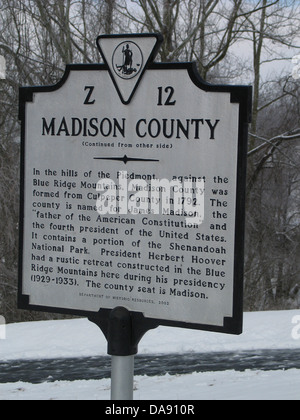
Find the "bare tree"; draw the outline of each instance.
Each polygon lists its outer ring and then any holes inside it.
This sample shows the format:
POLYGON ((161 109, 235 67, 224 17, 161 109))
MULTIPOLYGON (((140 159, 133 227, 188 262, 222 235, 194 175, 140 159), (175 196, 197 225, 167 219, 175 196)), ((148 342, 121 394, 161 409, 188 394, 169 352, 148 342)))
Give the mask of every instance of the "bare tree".
POLYGON ((226 57, 230 47, 235 41, 239 32, 240 24, 239 19, 241 10, 242 0, 232 0, 228 1, 218 0, 190 0, 186 1, 178 0, 142 0, 135 1, 136 9, 130 11, 126 1, 121 1, 118 8, 124 15, 129 16, 138 31, 159 32, 164 35, 164 42, 160 54, 161 61, 170 61, 185 60, 197 62, 201 76, 206 80, 211 70, 226 57))

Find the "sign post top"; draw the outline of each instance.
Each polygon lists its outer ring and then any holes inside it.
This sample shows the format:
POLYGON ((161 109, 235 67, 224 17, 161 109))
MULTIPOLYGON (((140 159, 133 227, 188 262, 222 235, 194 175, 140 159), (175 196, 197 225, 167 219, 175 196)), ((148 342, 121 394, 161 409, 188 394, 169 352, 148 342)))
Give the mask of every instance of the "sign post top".
POLYGON ((110 75, 120 97, 121 101, 125 104, 129 104, 138 86, 147 67, 154 59, 163 40, 161 34, 133 34, 129 35, 102 35, 97 38, 97 45, 104 61, 108 67, 110 75))

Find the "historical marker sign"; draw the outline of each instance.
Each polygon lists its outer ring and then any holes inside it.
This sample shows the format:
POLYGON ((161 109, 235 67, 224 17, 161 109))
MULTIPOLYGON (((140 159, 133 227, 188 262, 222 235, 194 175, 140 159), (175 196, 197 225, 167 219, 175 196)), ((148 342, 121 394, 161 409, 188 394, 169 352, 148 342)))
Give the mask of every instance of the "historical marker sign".
POLYGON ((20 116, 22 123, 22 190, 19 306, 23 308, 88 315, 120 306, 163 324, 231 333, 241 333, 242 316, 244 209, 246 150, 251 92, 250 87, 214 86, 206 84, 199 78, 192 63, 154 64, 153 59, 161 41, 159 35, 120 35, 99 37, 97 42, 106 64, 84 65, 68 65, 63 79, 56 86, 20 88, 20 116))

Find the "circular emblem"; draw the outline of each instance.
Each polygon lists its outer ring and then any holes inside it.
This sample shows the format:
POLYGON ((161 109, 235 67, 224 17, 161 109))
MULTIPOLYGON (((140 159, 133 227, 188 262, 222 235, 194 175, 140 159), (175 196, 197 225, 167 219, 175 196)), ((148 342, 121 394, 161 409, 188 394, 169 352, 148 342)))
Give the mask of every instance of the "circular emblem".
POLYGON ((125 41, 118 45, 115 50, 112 57, 112 63, 114 71, 120 78, 125 79, 131 79, 135 77, 139 74, 143 67, 143 57, 142 52, 138 45, 131 41, 125 41))

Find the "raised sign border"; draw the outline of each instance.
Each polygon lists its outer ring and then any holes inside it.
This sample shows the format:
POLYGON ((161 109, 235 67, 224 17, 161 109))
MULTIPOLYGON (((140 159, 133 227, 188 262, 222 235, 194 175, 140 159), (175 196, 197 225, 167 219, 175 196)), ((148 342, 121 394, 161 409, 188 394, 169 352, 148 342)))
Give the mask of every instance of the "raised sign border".
MULTIPOLYGON (((231 94, 231 102, 239 104, 238 156, 237 163, 236 215, 235 224, 234 274, 233 313, 233 317, 225 318, 223 327, 150 318, 145 318, 142 313, 131 312, 134 324, 145 325, 139 329, 146 331, 159 325, 217 332, 238 335, 242 333, 243 315, 243 280, 244 258, 245 211, 246 162, 247 158, 248 125, 251 120, 252 88, 248 86, 212 85, 203 81, 199 75, 195 63, 187 62, 185 63, 148 63, 147 71, 186 69, 194 85, 203 91, 216 92, 225 92, 231 94)), ((72 64, 67 66, 62 78, 57 84, 49 86, 21 87, 19 91, 19 118, 21 122, 21 171, 20 200, 20 216, 19 269, 18 292, 18 308, 37 311, 82 316, 87 317, 95 322, 95 317, 103 323, 107 323, 111 309, 100 309, 98 313, 87 311, 33 305, 29 304, 29 296, 22 294, 23 272, 22 268, 23 262, 23 246, 24 212, 25 170, 25 155, 26 141, 25 137, 26 119, 26 103, 33 101, 34 93, 51 92, 58 90, 65 84, 71 72, 76 71, 109 71, 107 64, 72 64)))

